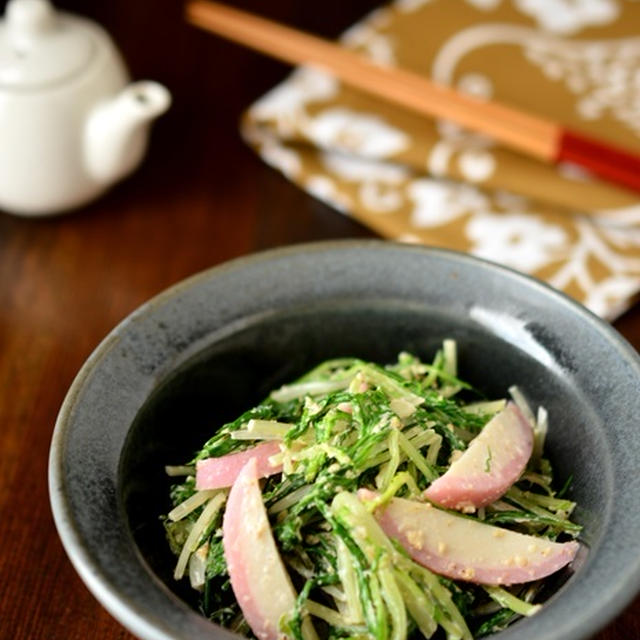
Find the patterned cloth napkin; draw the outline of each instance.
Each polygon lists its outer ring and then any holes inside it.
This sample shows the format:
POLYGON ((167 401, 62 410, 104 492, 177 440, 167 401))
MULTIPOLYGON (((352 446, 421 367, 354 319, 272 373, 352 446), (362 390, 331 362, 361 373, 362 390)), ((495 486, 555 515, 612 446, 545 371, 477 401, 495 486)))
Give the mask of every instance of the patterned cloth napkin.
MULTIPOLYGON (((462 250, 534 275, 563 290, 609 321, 631 305, 640 290, 640 197, 594 178, 575 166, 552 167, 501 147, 481 135, 465 132, 452 122, 429 120, 346 87, 321 70, 302 67, 251 106, 242 121, 243 136, 263 158, 308 192, 388 238, 462 250)), ((640 3, 629 0, 399 0, 373 12, 342 35, 341 43, 381 64, 406 68, 475 96, 491 98, 545 116, 586 133, 640 151, 640 3)))

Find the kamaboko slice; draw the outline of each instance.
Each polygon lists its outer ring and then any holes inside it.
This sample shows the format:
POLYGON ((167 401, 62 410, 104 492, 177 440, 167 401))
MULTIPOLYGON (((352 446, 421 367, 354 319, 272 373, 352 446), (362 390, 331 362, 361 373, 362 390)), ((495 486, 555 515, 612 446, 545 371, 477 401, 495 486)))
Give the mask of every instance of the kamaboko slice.
MULTIPOLYGON (((479 584, 500 585, 517 584, 541 579, 555 572, 572 561, 580 546, 574 541, 559 543, 489 525, 473 519, 439 509, 431 504, 394 497, 388 504, 375 509, 374 516, 387 536, 397 540, 415 561, 436 573, 450 578, 479 584)), ((362 488, 357 494, 361 500, 375 499, 377 494, 362 488)))
POLYGON ((196 490, 227 488, 233 485, 239 474, 249 460, 256 459, 256 473, 258 478, 267 477, 281 472, 283 465, 272 465, 269 459, 280 452, 279 442, 273 441, 268 441, 241 452, 229 454, 219 457, 215 457, 199 460, 196 464, 196 490))
POLYGON ((429 500, 447 508, 465 511, 488 505, 503 495, 521 475, 531 455, 533 444, 533 430, 531 425, 514 402, 509 402, 504 409, 494 416, 471 442, 468 448, 450 467, 442 476, 434 481, 424 492, 429 500))
POLYGON ((257 459, 251 458, 239 473, 230 491, 223 520, 223 544, 231 585, 237 601, 252 631, 259 640, 277 640, 284 637, 280 627, 282 619, 293 611, 296 599, 296 593, 278 552, 270 527, 258 482, 257 459))

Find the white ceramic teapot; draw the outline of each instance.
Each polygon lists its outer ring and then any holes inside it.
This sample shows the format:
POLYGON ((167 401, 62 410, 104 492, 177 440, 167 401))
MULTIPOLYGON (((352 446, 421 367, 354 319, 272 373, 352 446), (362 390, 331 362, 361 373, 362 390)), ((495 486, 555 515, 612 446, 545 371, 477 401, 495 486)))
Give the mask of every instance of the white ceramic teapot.
POLYGON ((130 84, 123 60, 106 32, 97 24, 77 16, 55 11, 49 0, 10 0, 6 8, 5 18, 0 24, 0 209, 22 215, 49 215, 78 207, 94 198, 136 167, 144 155, 150 121, 168 109, 171 98, 166 88, 154 82, 143 81, 130 84))

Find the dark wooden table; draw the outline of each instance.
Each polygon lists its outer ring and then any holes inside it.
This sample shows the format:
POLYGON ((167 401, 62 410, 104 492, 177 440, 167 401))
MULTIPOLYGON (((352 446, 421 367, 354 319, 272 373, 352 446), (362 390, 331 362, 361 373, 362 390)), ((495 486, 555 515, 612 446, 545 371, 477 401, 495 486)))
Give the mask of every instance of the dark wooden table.
MULTIPOLYGON (((148 77, 167 84, 174 96, 174 106, 154 129, 149 155, 141 170, 102 199, 75 214, 47 219, 21 219, 0 212, 0 639, 69 640, 132 638, 87 591, 64 554, 53 524, 48 501, 47 478, 48 450, 56 414, 74 375, 95 346, 116 323, 151 296, 196 271, 263 248, 319 239, 374 236, 370 231, 304 194, 262 163, 240 140, 236 125, 243 108, 287 74, 286 67, 184 25, 180 0, 93 0, 60 0, 57 5, 98 19, 117 40, 136 78, 148 77)), ((376 4, 371 0, 307 2, 245 0, 238 5, 332 38, 376 4)), ((640 598, 621 617, 597 636, 597 640, 628 640, 640 638, 640 598)), ((640 348, 640 305, 614 324, 636 348, 640 348)))

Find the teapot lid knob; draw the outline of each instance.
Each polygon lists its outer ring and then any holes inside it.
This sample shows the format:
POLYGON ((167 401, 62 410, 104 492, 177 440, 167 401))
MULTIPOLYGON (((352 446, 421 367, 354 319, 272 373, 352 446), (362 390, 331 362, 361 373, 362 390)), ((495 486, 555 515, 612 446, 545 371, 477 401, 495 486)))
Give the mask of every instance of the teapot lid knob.
POLYGON ((91 61, 100 46, 104 46, 107 38, 99 27, 80 17, 57 11, 49 0, 10 0, 6 5, 5 20, 0 21, 0 90, 23 89, 33 90, 64 82, 83 70, 91 61))
POLYGON ((42 35, 55 28, 56 22, 56 14, 54 9, 49 0, 10 0, 6 8, 6 14, 7 24, 11 36, 17 40, 29 39, 42 35))

